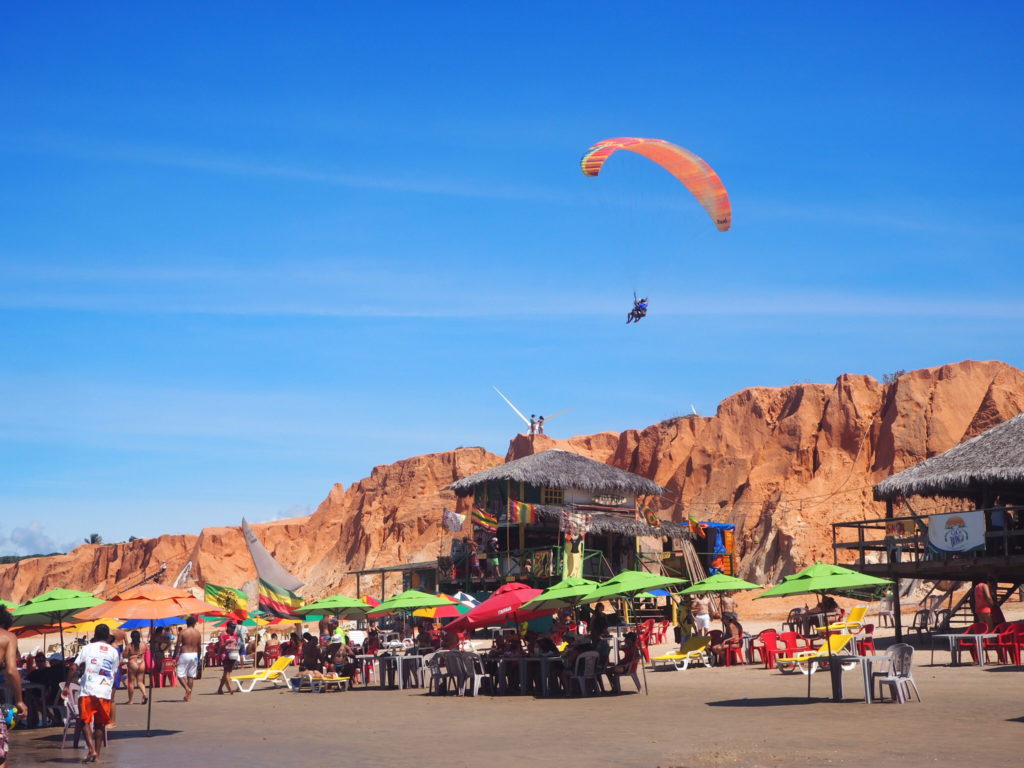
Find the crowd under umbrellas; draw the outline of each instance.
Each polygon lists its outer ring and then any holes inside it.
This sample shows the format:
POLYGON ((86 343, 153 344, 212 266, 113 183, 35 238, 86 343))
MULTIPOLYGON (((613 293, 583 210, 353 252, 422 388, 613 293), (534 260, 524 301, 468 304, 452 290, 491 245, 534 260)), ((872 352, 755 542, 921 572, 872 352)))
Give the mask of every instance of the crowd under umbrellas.
MULTIPOLYGON (((557 674, 545 675, 544 685, 535 684, 536 675, 517 684, 508 669, 527 670, 523 656, 504 659, 479 646, 490 637, 494 648, 507 648, 510 637, 527 655, 553 648, 543 670, 561 668, 568 677, 573 648, 598 639, 591 633, 604 631, 597 603, 618 604, 618 613, 605 636, 613 638, 617 654, 625 631, 626 648, 645 653, 650 637, 635 642, 641 625, 629 621, 630 606, 655 594, 666 599, 676 625, 675 613, 684 614, 688 597, 760 590, 761 586, 720 572, 692 584, 680 578, 642 571, 624 571, 602 584, 582 578, 567 578, 544 590, 514 582, 503 585, 488 596, 447 595, 408 590, 380 603, 337 594, 296 609, 295 621, 355 622, 362 632, 339 630, 330 638, 347 648, 348 675, 340 678, 347 688, 367 687, 371 681, 364 659, 372 658, 377 667, 377 685, 385 687, 384 671, 399 671, 399 686, 409 667, 423 679, 430 657, 444 669, 444 654, 482 655, 491 693, 507 692, 547 694, 550 689, 572 695, 573 686, 558 685, 557 674), (420 631, 414 643, 399 630, 390 644, 382 641, 387 624, 403 628, 417 624, 420 631), (548 619, 547 629, 534 629, 548 619)), ((55 590, 12 608, 21 632, 95 629, 100 622, 123 628, 179 624, 189 613, 248 622, 263 628, 280 619, 257 612, 232 617, 183 591, 148 583, 105 602, 85 593, 55 590)), ((817 563, 762 593, 762 598, 814 594, 864 597, 870 589, 877 596, 889 582, 836 566, 817 563)), ((300 680, 287 668, 277 675, 256 671, 251 676, 298 689, 300 680)), ((828 636, 838 628, 824 616, 817 628, 827 642, 821 648, 831 654, 828 636)), ((644 684, 637 681, 637 691, 647 692, 647 663, 639 659, 644 684)), ((152 673, 146 729, 152 725, 152 673)), ((622 667, 614 657, 606 663, 610 670, 622 667)), ((821 664, 837 671, 830 654, 821 664)), ((807 671, 809 696, 812 668, 807 671)), ((320 680, 328 680, 326 667, 320 680)))

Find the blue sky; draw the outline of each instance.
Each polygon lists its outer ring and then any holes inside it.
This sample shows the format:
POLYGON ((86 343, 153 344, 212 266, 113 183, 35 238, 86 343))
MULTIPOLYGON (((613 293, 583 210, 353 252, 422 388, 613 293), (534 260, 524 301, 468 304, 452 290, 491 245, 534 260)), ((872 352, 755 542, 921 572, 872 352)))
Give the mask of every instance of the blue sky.
POLYGON ((468 444, 503 453, 518 421, 490 389, 496 383, 529 413, 577 407, 550 425, 556 436, 641 427, 696 408, 704 414, 741 387, 832 380, 844 371, 874 375, 972 358, 1024 364, 1022 285, 1022 10, 1018 4, 866 4, 856 9, 801 4, 567 3, 391 5, 230 3, 155 5, 24 3, 7 8, 0 64, 0 553, 69 547, 93 530, 111 541, 312 511, 335 482, 354 483, 379 463, 468 444), (622 135, 662 137, 692 149, 716 167, 733 199, 734 230, 720 235, 680 184, 645 159, 620 152, 595 181, 579 174, 578 157, 595 140, 622 135), (651 315, 636 327, 622 324, 634 289, 651 296, 651 315))

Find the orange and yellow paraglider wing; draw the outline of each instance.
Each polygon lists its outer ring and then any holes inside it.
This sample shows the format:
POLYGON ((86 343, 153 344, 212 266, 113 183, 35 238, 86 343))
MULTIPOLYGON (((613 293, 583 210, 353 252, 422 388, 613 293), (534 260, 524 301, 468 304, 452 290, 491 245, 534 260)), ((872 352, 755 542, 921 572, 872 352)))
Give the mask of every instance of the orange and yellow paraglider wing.
POLYGON ((620 137, 599 142, 590 148, 581 159, 581 170, 586 176, 596 177, 609 156, 620 149, 632 151, 658 163, 684 184, 697 199, 712 219, 719 231, 727 231, 731 226, 731 203, 720 177, 702 158, 683 148, 660 139, 647 139, 628 137, 620 137))

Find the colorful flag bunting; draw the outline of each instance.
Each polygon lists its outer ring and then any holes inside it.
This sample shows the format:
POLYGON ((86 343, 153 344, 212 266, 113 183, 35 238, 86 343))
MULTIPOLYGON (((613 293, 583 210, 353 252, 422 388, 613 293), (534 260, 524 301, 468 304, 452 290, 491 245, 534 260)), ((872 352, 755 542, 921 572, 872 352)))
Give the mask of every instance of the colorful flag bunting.
POLYGON ((654 511, 649 504, 644 504, 639 510, 638 517, 650 527, 653 528, 660 528, 662 521, 654 511))
POLYGON ((466 515, 455 512, 447 508, 443 509, 442 526, 448 531, 453 532, 461 530, 465 519, 466 515))
POLYGON ((243 519, 241 527, 259 578, 259 588, 258 593, 260 609, 279 618, 290 619, 300 618, 293 611, 303 606, 303 601, 296 591, 304 585, 278 563, 256 536, 249 524, 243 519))
POLYGON ((244 612, 248 610, 248 598, 245 592, 234 588, 207 583, 204 588, 206 602, 220 607, 226 612, 244 612))
POLYGON ((258 591, 259 597, 259 607, 266 613, 285 619, 292 619, 301 618, 294 612, 305 604, 301 597, 295 593, 282 587, 273 585, 260 578, 258 591))
POLYGON ((509 519, 509 523, 532 524, 537 522, 537 513, 535 505, 513 500, 510 504, 509 519))
POLYGON ((480 507, 474 506, 472 514, 473 524, 477 527, 490 532, 494 532, 497 530, 498 520, 496 516, 480 507))

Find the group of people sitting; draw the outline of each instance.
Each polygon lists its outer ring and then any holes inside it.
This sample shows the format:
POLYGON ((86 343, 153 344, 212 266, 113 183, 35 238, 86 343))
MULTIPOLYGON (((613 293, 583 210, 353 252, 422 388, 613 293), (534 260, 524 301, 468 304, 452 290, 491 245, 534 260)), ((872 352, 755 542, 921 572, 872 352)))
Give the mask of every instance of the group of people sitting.
MULTIPOLYGON (((576 671, 576 662, 582 654, 592 651, 598 653, 594 672, 599 679, 605 675, 615 688, 614 678, 631 673, 639 661, 641 653, 639 638, 635 632, 628 632, 619 646, 619 658, 612 659, 612 645, 609 627, 618 620, 613 614, 605 614, 603 604, 597 603, 589 613, 585 628, 574 621, 568 611, 560 611, 549 632, 543 634, 527 631, 523 633, 515 629, 506 629, 494 639, 491 649, 483 655, 485 671, 497 680, 499 675, 504 675, 508 690, 517 691, 521 680, 517 659, 524 657, 548 657, 549 689, 562 695, 570 695, 570 679, 576 671)), ((527 685, 540 689, 542 669, 539 665, 527 665, 527 685)))
POLYGON ((720 597, 720 616, 722 623, 722 630, 712 630, 711 599, 706 595, 695 594, 691 596, 689 602, 678 607, 677 639, 682 646, 691 636, 709 636, 713 639, 710 648, 713 662, 717 665, 725 665, 728 653, 733 649, 743 647, 744 630, 738 619, 737 605, 732 593, 723 593, 720 597))

